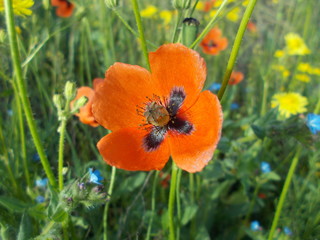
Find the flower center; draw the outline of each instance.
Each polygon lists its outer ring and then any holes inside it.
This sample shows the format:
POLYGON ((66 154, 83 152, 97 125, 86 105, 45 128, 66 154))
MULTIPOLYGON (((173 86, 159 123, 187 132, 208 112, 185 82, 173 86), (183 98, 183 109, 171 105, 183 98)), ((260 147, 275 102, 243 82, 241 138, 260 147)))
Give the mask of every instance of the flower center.
POLYGON ((169 113, 166 108, 155 101, 148 103, 145 108, 143 115, 146 119, 147 123, 151 124, 155 126, 163 127, 163 126, 167 125, 170 120, 170 116, 169 113))

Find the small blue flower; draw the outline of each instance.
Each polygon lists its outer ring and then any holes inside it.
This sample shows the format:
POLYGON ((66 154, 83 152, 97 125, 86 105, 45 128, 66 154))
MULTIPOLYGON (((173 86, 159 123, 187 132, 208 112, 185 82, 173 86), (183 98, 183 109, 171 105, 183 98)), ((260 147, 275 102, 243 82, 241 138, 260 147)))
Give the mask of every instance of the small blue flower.
POLYGON ((286 227, 285 226, 283 230, 285 234, 291 236, 292 234, 292 232, 290 228, 286 227))
POLYGON ((48 180, 47 178, 42 178, 44 179, 37 179, 35 182, 36 187, 43 188, 45 188, 47 186, 48 180))
POLYGON ((259 221, 256 220, 251 222, 250 227, 252 231, 257 231, 261 230, 261 227, 259 221))
POLYGON ((315 114, 311 113, 307 115, 307 120, 306 124, 310 130, 312 134, 318 134, 316 133, 320 131, 320 115, 315 114))
POLYGON ((43 203, 45 200, 46 199, 42 196, 37 196, 36 199, 37 203, 43 203))
POLYGON ((32 156, 32 160, 35 162, 39 162, 40 161, 40 157, 39 157, 38 153, 36 153, 32 156))
POLYGON ((96 183, 94 184, 99 184, 101 185, 100 181, 104 180, 103 179, 103 178, 98 170, 93 170, 93 168, 89 168, 89 172, 90 176, 89 182, 96 183))
POLYGON ((210 85, 208 89, 209 89, 209 90, 214 92, 219 90, 221 88, 221 84, 219 83, 212 83, 214 84, 210 85))
POLYGON ((262 173, 267 173, 271 172, 271 167, 269 163, 267 162, 261 162, 260 167, 262 173))
POLYGON ((232 103, 230 106, 231 110, 236 110, 240 108, 238 107, 240 107, 238 103, 232 103))

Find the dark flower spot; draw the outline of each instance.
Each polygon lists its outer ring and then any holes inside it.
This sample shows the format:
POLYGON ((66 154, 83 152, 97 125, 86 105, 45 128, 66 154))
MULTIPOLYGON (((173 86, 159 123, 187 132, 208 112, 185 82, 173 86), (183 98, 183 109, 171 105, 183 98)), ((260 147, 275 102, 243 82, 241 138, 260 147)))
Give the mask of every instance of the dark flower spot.
POLYGON ((187 121, 176 117, 169 121, 168 125, 168 129, 171 130, 184 134, 189 134, 191 133, 193 129, 193 125, 189 122, 187 121))
POLYGON ((163 142, 165 135, 167 131, 165 127, 158 127, 154 126, 150 133, 148 133, 145 137, 143 141, 143 145, 144 149, 148 152, 156 150, 161 144, 163 142))
POLYGON ((168 113, 169 111, 170 116, 175 116, 177 112, 181 106, 186 96, 184 89, 181 87, 176 87, 172 89, 170 95, 169 102, 167 108, 168 113))

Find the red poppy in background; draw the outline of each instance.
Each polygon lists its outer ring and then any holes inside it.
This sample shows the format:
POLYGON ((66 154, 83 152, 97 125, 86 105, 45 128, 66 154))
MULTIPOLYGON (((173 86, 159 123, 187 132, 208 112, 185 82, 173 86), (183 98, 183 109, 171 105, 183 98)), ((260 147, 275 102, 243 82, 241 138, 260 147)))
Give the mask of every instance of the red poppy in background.
POLYGON ((230 77, 230 79, 228 83, 230 85, 235 85, 241 82, 244 78, 244 74, 241 72, 234 71, 234 73, 233 71, 230 77))
POLYGON ((56 11, 56 15, 60 17, 66 18, 71 16, 73 12, 74 6, 74 4, 66 0, 51 0, 51 5, 57 7, 56 11))
POLYGON ((251 32, 256 33, 257 32, 257 28, 256 24, 251 21, 249 21, 247 25, 247 29, 251 32))
POLYGON ((77 94, 75 98, 70 104, 72 109, 74 102, 83 96, 87 97, 88 99, 87 103, 82 107, 79 109, 79 113, 74 114, 79 117, 79 119, 82 123, 87 124, 93 127, 96 127, 100 125, 95 121, 95 120, 92 113, 92 103, 95 92, 95 91, 100 83, 102 83, 104 79, 100 78, 96 78, 93 82, 93 89, 87 86, 81 87, 77 89, 77 94))
POLYGON ((174 162, 182 169, 193 173, 201 170, 211 159, 220 137, 222 125, 222 112, 220 103, 217 96, 208 91, 201 92, 206 78, 206 66, 204 61, 198 53, 180 44, 167 44, 162 46, 156 51, 149 54, 151 73, 140 66, 121 63, 116 63, 107 70, 105 79, 96 92, 92 107, 93 115, 98 123, 113 132, 104 137, 98 142, 97 146, 105 161, 109 164, 118 168, 134 171, 162 170, 171 155, 174 162))
POLYGON ((216 55, 220 53, 219 52, 226 49, 228 45, 228 41, 227 38, 223 37, 222 36, 222 31, 218 28, 214 28, 210 30, 210 31, 204 38, 200 44, 204 53, 212 55, 216 55))

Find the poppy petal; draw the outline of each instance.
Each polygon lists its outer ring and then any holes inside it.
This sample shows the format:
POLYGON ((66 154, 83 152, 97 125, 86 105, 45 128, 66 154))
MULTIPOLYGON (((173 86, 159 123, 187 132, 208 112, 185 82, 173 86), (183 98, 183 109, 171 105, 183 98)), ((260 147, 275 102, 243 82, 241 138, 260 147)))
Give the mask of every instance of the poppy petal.
POLYGON ((169 137, 170 149, 172 157, 177 166, 184 170, 192 173, 201 171, 206 164, 211 160, 214 151, 220 138, 223 118, 221 106, 217 96, 208 91, 204 91, 200 95, 196 103, 189 109, 184 112, 184 109, 181 109, 181 113, 178 112, 178 116, 183 119, 185 119, 191 123, 193 127, 192 131, 188 134, 182 134, 176 131, 169 131, 169 137))
POLYGON ((67 18, 71 16, 73 12, 74 6, 73 4, 67 1, 63 2, 62 2, 56 10, 56 15, 63 18, 67 18))
POLYGON ((111 133, 102 138, 98 143, 97 146, 100 152, 104 159, 109 165, 126 170, 133 171, 140 171, 161 170, 169 159, 170 153, 168 143, 164 140, 156 150, 150 151, 146 151, 144 145, 144 140, 146 136, 146 131, 133 128, 124 128, 117 131, 111 133))
POLYGON ((80 108, 78 113, 74 114, 79 117, 79 119, 82 123, 90 125, 94 127, 96 127, 99 125, 95 120, 92 113, 92 103, 94 94, 94 90, 92 88, 88 87, 81 87, 77 89, 77 94, 75 98, 70 104, 71 109, 73 108, 74 102, 83 96, 87 97, 88 99, 87 103, 82 107, 80 108))
POLYGON ((96 90, 97 90, 97 89, 100 84, 101 83, 105 80, 102 78, 95 78, 93 81, 93 89, 96 90))
POLYGON ((183 105, 191 106, 199 96, 204 84, 206 77, 206 67, 204 59, 195 51, 188 48, 181 44, 165 44, 155 51, 150 53, 149 57, 154 84, 158 86, 160 95, 162 96, 169 97, 173 87, 182 88, 186 94, 186 98, 183 105))
POLYGON ((98 87, 94 98, 93 109, 93 113, 96 119, 102 126, 113 131, 126 127, 138 127, 141 123, 142 125, 145 118, 140 116, 137 112, 138 108, 143 106, 144 102, 147 102, 146 97, 152 97, 154 92, 150 73, 145 69, 139 66, 120 63, 116 63, 107 70, 105 79, 98 87))

